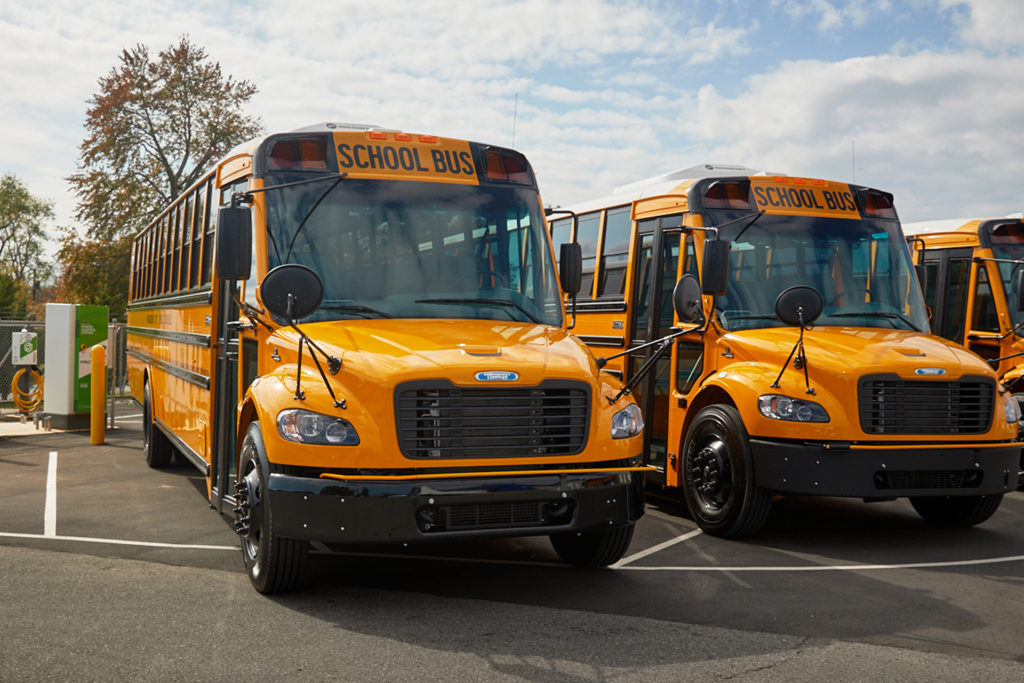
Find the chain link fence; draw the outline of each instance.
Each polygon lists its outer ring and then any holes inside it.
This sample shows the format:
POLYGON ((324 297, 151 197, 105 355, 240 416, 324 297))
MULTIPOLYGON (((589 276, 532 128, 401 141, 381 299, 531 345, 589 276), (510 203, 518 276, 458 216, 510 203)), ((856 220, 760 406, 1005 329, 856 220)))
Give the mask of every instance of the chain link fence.
MULTIPOLYGON (((40 321, 0 321, 0 381, 0 411, 7 412, 16 411, 13 384, 16 373, 24 366, 13 365, 12 358, 13 334, 24 330, 37 333, 38 337, 37 358, 37 367, 43 372, 45 389, 45 323, 40 321)), ((109 400, 127 398, 129 394, 127 374, 126 353, 126 325, 122 323, 109 325, 107 356, 108 360, 106 389, 109 400)))

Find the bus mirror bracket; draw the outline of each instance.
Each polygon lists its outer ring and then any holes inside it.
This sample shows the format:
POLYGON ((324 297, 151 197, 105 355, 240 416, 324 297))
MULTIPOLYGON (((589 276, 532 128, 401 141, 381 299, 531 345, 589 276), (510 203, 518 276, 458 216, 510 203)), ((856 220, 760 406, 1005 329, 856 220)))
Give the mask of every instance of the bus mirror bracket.
POLYGON ((799 337, 776 379, 770 386, 779 389, 779 382, 791 360, 795 369, 802 369, 804 374, 806 394, 816 395, 815 391, 810 385, 803 340, 805 332, 822 313, 824 305, 820 292, 809 286, 798 285, 789 288, 780 293, 775 304, 776 315, 780 321, 788 325, 798 326, 800 331, 799 337))
POLYGON ((260 295, 267 310, 277 318, 287 320, 289 326, 299 334, 295 400, 305 400, 305 395, 301 388, 303 345, 308 347, 310 355, 336 407, 346 409, 346 400, 337 398, 318 358, 318 354, 325 358, 330 374, 335 375, 341 370, 342 360, 336 356, 329 355, 314 342, 298 325, 299 320, 310 315, 320 308, 323 298, 323 285, 318 273, 303 265, 291 263, 277 266, 266 275, 260 287, 260 295))
POLYGON ((218 278, 225 280, 247 280, 251 273, 252 247, 252 220, 249 208, 240 204, 233 197, 230 206, 223 206, 219 208, 216 244, 216 270, 218 278))

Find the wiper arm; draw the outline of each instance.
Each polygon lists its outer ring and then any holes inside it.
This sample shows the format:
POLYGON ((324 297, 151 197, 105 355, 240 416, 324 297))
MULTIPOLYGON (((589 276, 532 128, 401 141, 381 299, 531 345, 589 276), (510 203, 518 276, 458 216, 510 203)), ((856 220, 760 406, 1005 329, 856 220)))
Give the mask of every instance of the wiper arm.
MULTIPOLYGON (((311 210, 307 213, 292 239, 289 245, 289 255, 296 235, 311 214, 327 194, 343 179, 347 176, 347 171, 336 177, 332 175, 321 176, 309 179, 258 188, 234 193, 232 197, 232 206, 236 205, 236 202, 248 204, 252 203, 252 195, 258 193, 290 187, 329 180, 335 180, 331 186, 317 201, 311 210)), ((274 248, 276 256, 281 260, 278 248, 272 234, 268 229, 268 236, 274 248)))
MULTIPOLYGON (((288 262, 294 243, 307 221, 330 192, 344 179, 347 174, 342 172, 335 180, 317 199, 303 218, 294 232, 288 245, 288 249, 282 262, 288 262)), ((283 185, 278 187, 284 187, 283 185)))
POLYGON ((391 315, 373 308, 353 303, 354 304, 327 304, 321 305, 320 309, 343 311, 348 311, 366 314, 367 317, 392 318, 391 315))
POLYGON ((494 305, 506 307, 512 307, 518 310, 531 321, 537 324, 542 324, 540 320, 533 315, 523 307, 515 302, 510 300, 490 298, 433 298, 431 299, 419 299, 414 301, 414 303, 449 304, 477 304, 494 305))
POLYGON ((912 330, 917 332, 921 331, 906 317, 902 314, 895 312, 868 311, 859 313, 855 312, 825 314, 825 317, 877 317, 891 319, 897 319, 903 322, 912 330))

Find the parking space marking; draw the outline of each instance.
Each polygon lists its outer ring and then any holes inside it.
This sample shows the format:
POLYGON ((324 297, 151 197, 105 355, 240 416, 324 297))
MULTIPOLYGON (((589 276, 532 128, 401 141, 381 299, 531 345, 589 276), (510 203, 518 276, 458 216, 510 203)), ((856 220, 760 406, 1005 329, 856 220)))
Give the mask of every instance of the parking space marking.
POLYGON ((614 569, 622 568, 630 563, 692 538, 702 533, 701 529, 695 529, 689 532, 624 558, 610 566, 614 569))
POLYGON ((698 572, 798 572, 821 571, 856 571, 955 567, 1017 562, 1024 561, 1024 555, 1003 557, 935 562, 877 564, 783 566, 626 566, 620 568, 629 571, 675 571, 698 572))
POLYGON ((57 451, 50 451, 49 457, 44 506, 44 536, 49 537, 56 537, 56 488, 57 451))
POLYGON ((121 539, 110 539, 86 537, 31 534, 7 532, 0 532, 0 537, 77 542, 146 547, 182 549, 217 550, 225 550, 238 551, 238 546, 228 546, 193 544, 180 544, 159 542, 137 541, 121 539))

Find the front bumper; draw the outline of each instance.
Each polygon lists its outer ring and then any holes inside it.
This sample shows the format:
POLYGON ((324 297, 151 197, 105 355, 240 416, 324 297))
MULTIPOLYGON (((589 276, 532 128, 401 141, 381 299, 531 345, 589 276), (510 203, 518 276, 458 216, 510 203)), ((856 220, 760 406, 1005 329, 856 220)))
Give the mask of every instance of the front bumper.
POLYGON ((626 525, 643 515, 643 472, 635 469, 613 469, 541 473, 482 474, 470 477, 439 476, 428 478, 310 478, 271 473, 267 489, 274 532, 280 536, 328 542, 357 543, 385 543, 448 539, 522 536, 594 530, 626 525))
POLYGON ((1013 491, 1018 485, 1018 468, 1021 461, 1021 443, 1010 443, 993 447, 983 446, 954 447, 948 444, 913 448, 856 446, 848 444, 784 442, 752 438, 750 444, 756 483, 759 487, 779 492, 868 498, 879 497, 987 495, 1013 491))

